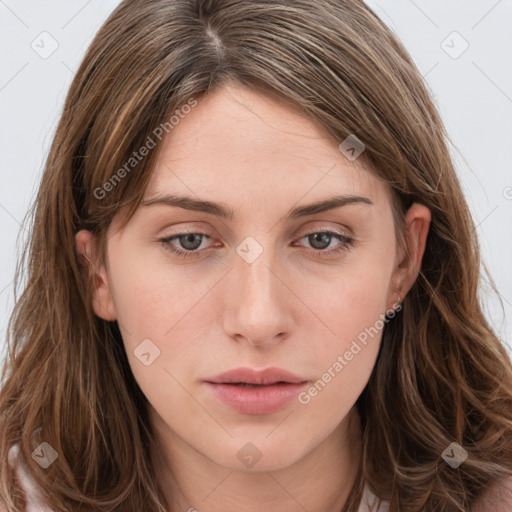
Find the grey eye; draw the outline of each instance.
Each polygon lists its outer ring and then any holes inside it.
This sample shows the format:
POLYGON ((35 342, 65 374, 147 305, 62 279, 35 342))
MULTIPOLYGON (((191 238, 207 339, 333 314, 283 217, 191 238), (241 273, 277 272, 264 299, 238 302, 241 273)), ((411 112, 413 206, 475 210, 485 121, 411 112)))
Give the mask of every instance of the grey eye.
POLYGON ((194 250, 198 248, 201 244, 202 239, 204 235, 192 233, 186 233, 188 234, 180 235, 176 237, 183 248, 187 250, 194 250))

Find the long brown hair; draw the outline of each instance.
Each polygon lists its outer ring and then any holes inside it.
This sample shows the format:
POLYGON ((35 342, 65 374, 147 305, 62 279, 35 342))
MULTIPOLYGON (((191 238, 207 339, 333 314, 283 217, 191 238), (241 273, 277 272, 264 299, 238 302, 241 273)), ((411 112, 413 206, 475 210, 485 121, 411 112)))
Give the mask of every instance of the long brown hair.
POLYGON ((171 132, 173 115, 179 117, 193 101, 230 81, 270 94, 319 124, 336 145, 353 133, 366 146, 360 160, 392 189, 397 240, 403 245, 404 214, 414 200, 427 206, 433 215, 419 277, 403 302, 403 310, 384 327, 380 352, 373 373, 357 404, 363 427, 363 457, 358 481, 344 511, 356 511, 364 482, 394 510, 433 512, 467 511, 487 486, 512 473, 512 365, 504 348, 484 316, 478 296, 480 272, 479 241, 447 147, 449 139, 422 78, 406 50, 387 26, 360 0, 127 0, 117 7, 95 36, 69 90, 35 201, 24 222, 32 221, 31 234, 16 268, 15 307, 8 328, 8 355, 2 371, 0 459, 1 467, 0 497, 11 510, 22 511, 23 501, 7 460, 8 448, 17 442, 29 470, 55 510, 162 511, 165 503, 148 460, 153 438, 145 399, 130 370, 118 324, 98 318, 92 308, 92 278, 86 281, 73 236, 81 229, 90 229, 99 239, 100 256, 104 257, 105 233, 115 213, 125 206, 127 223, 142 199, 161 146, 159 137, 171 132), (43 470, 31 457, 32 450, 44 440, 58 453, 58 462, 43 470), (442 454, 454 441, 467 451, 468 457, 457 469, 444 462, 442 454), (129 159, 152 138, 155 147, 136 163, 129 159), (20 276, 26 277, 22 295, 17 297, 20 276))

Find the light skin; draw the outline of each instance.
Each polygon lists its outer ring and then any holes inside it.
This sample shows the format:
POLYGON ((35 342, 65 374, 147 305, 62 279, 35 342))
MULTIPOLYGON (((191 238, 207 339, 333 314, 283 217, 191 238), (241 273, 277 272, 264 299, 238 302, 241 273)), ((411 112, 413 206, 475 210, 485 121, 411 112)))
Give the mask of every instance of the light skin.
POLYGON ((118 230, 121 211, 108 229, 107 261, 100 265, 90 231, 80 231, 76 236, 77 249, 91 264, 90 273, 97 272, 93 306, 99 318, 118 321, 133 375, 151 404, 150 415, 161 450, 151 458, 170 512, 196 510, 202 512, 278 510, 284 512, 341 510, 349 494, 361 459, 361 427, 354 404, 371 376, 382 336, 376 334, 306 406, 296 400, 275 413, 259 415, 242 414, 217 401, 203 380, 239 366, 263 369, 272 366, 283 368, 313 383, 319 380, 365 328, 370 328, 407 293, 418 275, 431 217, 428 208, 415 202, 407 213, 405 230, 410 255, 396 244, 389 187, 355 161, 351 162, 316 124, 265 95, 231 84, 206 96, 161 142, 164 146, 144 197, 145 201, 169 193, 220 203, 233 210, 233 219, 162 204, 141 206, 123 230, 118 230), (346 194, 368 198, 372 204, 354 203, 317 213, 287 218, 290 209, 346 194), (165 249, 159 239, 186 232, 208 234, 196 241, 176 238, 166 245, 197 254, 183 260, 165 249), (133 353, 146 338, 159 348, 161 354, 147 367, 133 353), (250 264, 236 250, 247 237, 252 237, 263 250, 250 264), (250 441, 262 455, 254 466, 248 468, 236 455, 250 441), (345 246, 334 236, 307 236, 324 230, 354 238, 353 246, 345 246))

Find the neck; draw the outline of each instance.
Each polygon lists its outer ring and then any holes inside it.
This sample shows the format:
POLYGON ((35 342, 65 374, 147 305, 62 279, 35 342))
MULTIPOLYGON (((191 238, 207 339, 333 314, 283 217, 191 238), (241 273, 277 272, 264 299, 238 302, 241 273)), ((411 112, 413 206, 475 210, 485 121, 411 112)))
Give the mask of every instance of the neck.
POLYGON ((150 414, 157 437, 158 452, 151 454, 158 484, 164 496, 168 512, 224 512, 228 510, 241 510, 255 512, 265 509, 293 512, 300 510, 314 510, 320 512, 342 511, 349 497, 359 470, 362 452, 362 439, 360 419, 355 405, 337 428, 321 443, 296 462, 286 467, 268 471, 240 471, 220 466, 199 452, 170 430, 150 406, 150 414))

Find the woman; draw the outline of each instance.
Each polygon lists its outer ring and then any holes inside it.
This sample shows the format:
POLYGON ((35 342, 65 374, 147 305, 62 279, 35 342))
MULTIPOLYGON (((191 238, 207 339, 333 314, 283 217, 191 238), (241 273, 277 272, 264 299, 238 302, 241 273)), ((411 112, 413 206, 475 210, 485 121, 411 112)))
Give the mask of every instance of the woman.
POLYGON ((404 510, 410 512, 511 510, 512 502, 512 366, 507 354, 482 312, 478 299, 479 249, 472 221, 447 148, 447 134, 414 64, 402 45, 364 3, 356 1, 129 0, 121 3, 97 34, 71 86, 35 203, 27 286, 15 307, 0 402, 2 414, 1 501, 10 509, 155 511, 296 510, 334 511, 404 510), (20 498, 20 488, 37 495, 31 505, 20 498))

